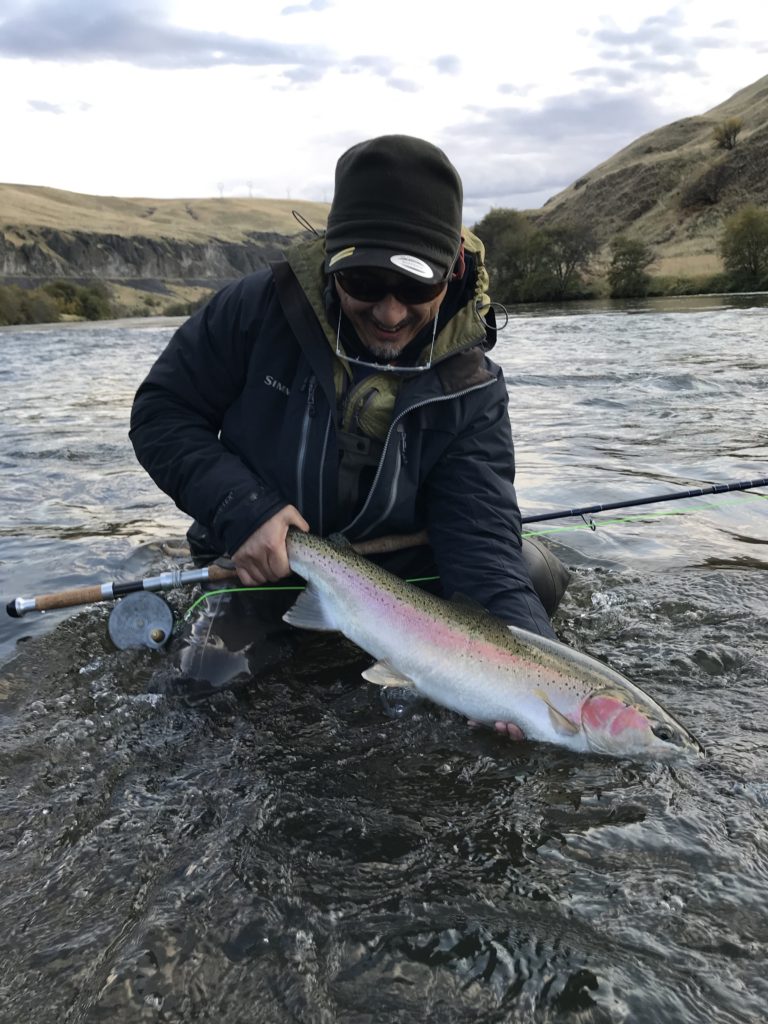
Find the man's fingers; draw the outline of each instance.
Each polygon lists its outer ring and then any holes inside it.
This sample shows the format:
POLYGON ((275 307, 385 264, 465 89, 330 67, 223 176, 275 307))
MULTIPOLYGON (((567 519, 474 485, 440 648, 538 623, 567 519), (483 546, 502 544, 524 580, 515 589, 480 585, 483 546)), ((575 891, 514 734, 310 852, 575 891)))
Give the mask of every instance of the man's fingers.
MULTIPOLYGON (((517 741, 521 741, 525 739, 524 733, 516 724, 498 721, 494 723, 494 729, 499 733, 507 736, 510 740, 517 741)), ((468 725, 472 728, 478 728, 482 724, 474 720, 468 718, 468 725)))
POLYGON ((267 568, 268 579, 273 582, 283 578, 290 574, 290 567, 287 555, 285 544, 280 547, 267 549, 266 553, 268 569, 267 568))
POLYGON ((286 509, 286 520, 288 525, 297 527, 304 532, 309 532, 310 526, 298 510, 293 506, 288 506, 286 509))
POLYGON ((500 733, 508 736, 510 740, 520 741, 525 739, 524 733, 516 724, 497 721, 495 724, 495 730, 500 733))

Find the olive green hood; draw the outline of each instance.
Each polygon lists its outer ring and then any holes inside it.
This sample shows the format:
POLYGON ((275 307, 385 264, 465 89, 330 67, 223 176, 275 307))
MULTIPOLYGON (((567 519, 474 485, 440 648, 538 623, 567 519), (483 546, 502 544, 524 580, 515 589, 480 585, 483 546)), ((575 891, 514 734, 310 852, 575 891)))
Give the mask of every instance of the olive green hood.
MULTIPOLYGON (((403 376, 384 371, 372 373, 351 389, 352 375, 349 364, 336 356, 337 340, 335 330, 328 321, 324 297, 327 278, 324 270, 325 240, 320 238, 296 244, 287 251, 286 258, 308 300, 327 339, 334 357, 333 374, 337 399, 341 404, 341 426, 343 430, 357 430, 373 438, 383 439, 391 422, 396 399, 403 376)), ((490 309, 491 301, 488 295, 488 276, 484 261, 485 251, 483 243, 468 228, 461 228, 465 252, 472 254, 476 265, 473 295, 442 327, 435 339, 432 361, 434 365, 487 341, 487 327, 484 318, 490 309)), ((427 363, 432 342, 421 351, 419 364, 427 363)))

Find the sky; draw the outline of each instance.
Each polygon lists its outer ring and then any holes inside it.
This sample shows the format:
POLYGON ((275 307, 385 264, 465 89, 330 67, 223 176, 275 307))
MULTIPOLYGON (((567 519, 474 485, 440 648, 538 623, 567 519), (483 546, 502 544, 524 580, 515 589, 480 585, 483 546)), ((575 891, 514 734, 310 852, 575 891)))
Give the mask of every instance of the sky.
POLYGON ((361 140, 390 132, 417 135, 441 146, 461 172, 465 189, 465 222, 474 223, 493 207, 533 209, 644 133, 681 118, 704 113, 768 73, 768 5, 754 0, 647 0, 642 4, 620 0, 533 0, 525 4, 507 0, 191 0, 0 0, 0 181, 53 187, 84 193, 155 198, 237 196, 332 200, 335 161, 346 148, 361 140))

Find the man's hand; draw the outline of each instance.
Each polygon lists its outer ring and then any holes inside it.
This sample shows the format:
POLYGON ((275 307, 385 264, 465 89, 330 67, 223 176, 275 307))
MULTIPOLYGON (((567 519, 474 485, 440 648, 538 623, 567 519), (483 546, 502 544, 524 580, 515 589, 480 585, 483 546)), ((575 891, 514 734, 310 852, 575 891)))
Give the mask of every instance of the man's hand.
MULTIPOLYGON (((494 724, 494 728, 496 732, 507 736, 510 740, 517 741, 521 741, 525 739, 523 731, 514 723, 507 723, 497 720, 494 724)), ((480 728, 480 723, 474 720, 468 719, 468 725, 473 728, 480 728)))
POLYGON ((309 531, 309 525, 293 505, 287 505, 258 528, 233 554, 232 559, 240 579, 246 585, 253 586, 276 581, 289 575, 290 569, 286 547, 286 537, 289 527, 294 526, 305 532, 309 531))

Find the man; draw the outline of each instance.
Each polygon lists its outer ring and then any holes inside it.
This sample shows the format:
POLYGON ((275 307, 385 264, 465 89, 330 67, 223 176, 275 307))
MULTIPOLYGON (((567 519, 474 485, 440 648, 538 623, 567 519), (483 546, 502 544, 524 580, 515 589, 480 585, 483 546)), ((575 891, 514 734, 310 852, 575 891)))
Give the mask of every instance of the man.
POLYGON ((429 547, 378 560, 401 575, 438 573, 443 594, 462 593, 508 622, 547 636, 555 636, 523 559, 519 513, 514 488, 514 457, 503 373, 486 356, 496 337, 482 243, 462 226, 462 183, 443 151, 421 139, 392 134, 360 143, 344 153, 337 163, 335 192, 325 236, 293 246, 284 261, 226 287, 179 329, 137 392, 130 434, 138 457, 157 484, 197 521, 189 534, 194 549, 230 555, 245 585, 278 581, 290 573, 284 540, 290 526, 324 535, 340 530, 352 541, 428 529, 429 547))

